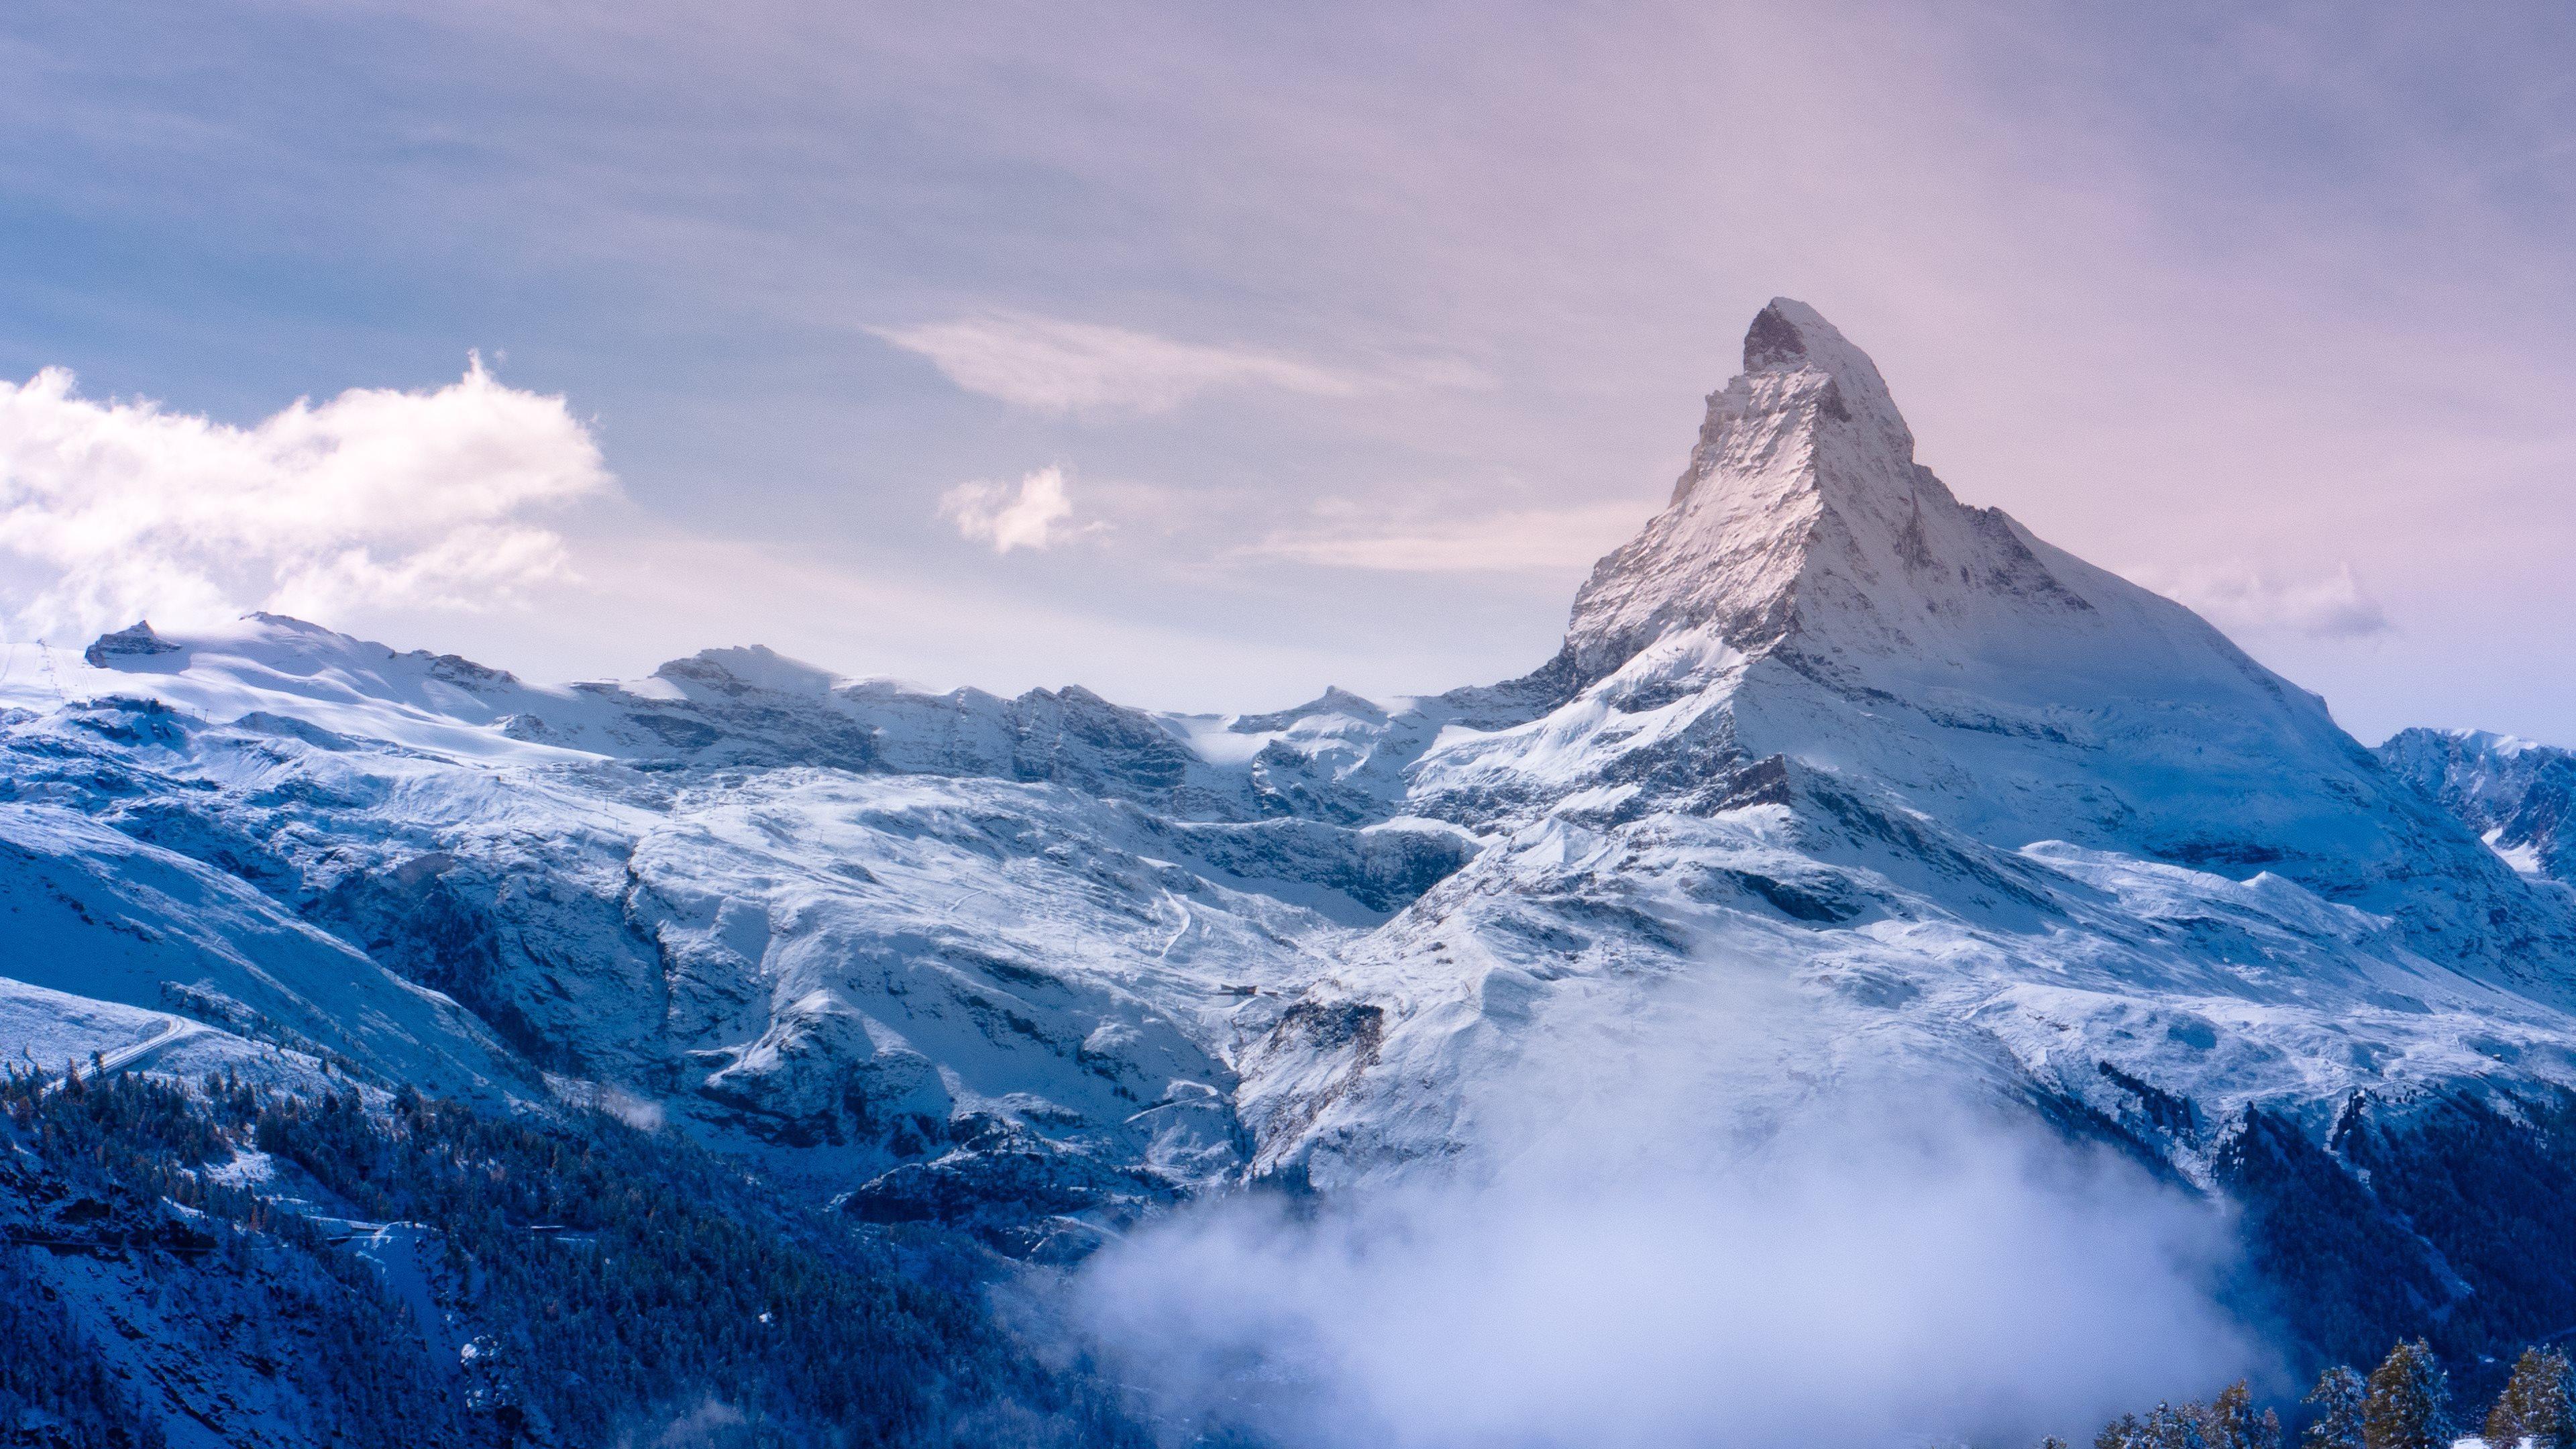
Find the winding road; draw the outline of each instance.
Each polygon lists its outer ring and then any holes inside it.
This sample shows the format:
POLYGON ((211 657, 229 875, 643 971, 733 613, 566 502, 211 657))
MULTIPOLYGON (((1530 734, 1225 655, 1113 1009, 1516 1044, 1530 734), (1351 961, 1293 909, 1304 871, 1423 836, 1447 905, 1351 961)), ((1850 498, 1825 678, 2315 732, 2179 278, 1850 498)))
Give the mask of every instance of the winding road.
MULTIPOLYGON (((170 1047, 191 1037, 206 1033, 212 1029, 192 1020, 159 1013, 157 1032, 131 1044, 98 1055, 92 1073, 93 1079, 143 1063, 170 1047)), ((57 1090, 64 1084, 57 1082, 51 1090, 57 1090)))

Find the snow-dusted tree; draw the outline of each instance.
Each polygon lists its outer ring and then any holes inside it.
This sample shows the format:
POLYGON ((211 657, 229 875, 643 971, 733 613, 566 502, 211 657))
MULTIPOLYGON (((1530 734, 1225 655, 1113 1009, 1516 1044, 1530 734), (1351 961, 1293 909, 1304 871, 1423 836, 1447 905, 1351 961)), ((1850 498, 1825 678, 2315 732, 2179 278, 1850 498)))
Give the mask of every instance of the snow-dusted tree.
POLYGON ((2325 1370, 2304 1402, 2317 1407, 2318 1415, 2303 1435, 2303 1449, 2365 1449, 2364 1416, 2369 1391, 2363 1377, 2351 1367, 2339 1365, 2325 1370))
POLYGON ((2106 1424, 2093 1440, 2093 1449, 2147 1449, 2148 1441, 2144 1424, 2132 1413, 2124 1413, 2106 1424))
POLYGON ((2447 1376, 2425 1340, 2398 1343, 2370 1377, 2363 1421, 2365 1449, 2446 1449, 2449 1441, 2447 1376))
POLYGON ((2206 1430, 2208 1410, 2204 1405, 2193 1403, 2178 1407, 2160 1402, 2145 1420, 2147 1449, 2211 1449, 2206 1430))
POLYGON ((2241 1379, 2219 1394, 2209 1407, 2205 1422, 2206 1438, 2211 1449, 2280 1449, 2281 1433, 2277 1415, 2268 1409, 2257 1413, 2254 1407, 2248 1383, 2241 1379))
POLYGON ((2512 1449, 2528 1441, 2531 1449, 2576 1449, 2576 1424, 2571 1424, 2571 1366, 2568 1358, 2559 1349, 2526 1348, 2485 1421, 2484 1436, 2493 1449, 2512 1449))

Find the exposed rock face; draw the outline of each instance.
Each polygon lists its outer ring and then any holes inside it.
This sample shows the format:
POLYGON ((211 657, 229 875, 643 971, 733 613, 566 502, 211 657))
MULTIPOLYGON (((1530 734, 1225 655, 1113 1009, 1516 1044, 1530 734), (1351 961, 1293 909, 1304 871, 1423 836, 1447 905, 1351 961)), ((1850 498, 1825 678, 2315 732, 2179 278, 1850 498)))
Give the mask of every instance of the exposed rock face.
POLYGON ((94 668, 110 668, 110 661, 138 659, 180 652, 182 646, 161 639, 146 621, 139 621, 125 629, 104 634, 88 646, 83 655, 84 660, 94 668))

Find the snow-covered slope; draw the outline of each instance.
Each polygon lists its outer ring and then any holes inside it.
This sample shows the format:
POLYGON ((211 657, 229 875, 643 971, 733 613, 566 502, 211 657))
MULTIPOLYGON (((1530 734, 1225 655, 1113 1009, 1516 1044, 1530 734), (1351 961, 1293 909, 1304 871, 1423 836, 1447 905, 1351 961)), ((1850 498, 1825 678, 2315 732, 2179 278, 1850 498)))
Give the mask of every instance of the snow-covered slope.
POLYGON ((179 852, 139 840, 88 813, 42 798, 0 801, 0 922, 6 922, 8 973, 20 982, 180 1014, 188 1019, 237 1028, 310 1053, 370 1063, 390 1074, 450 1093, 476 1094, 519 1073, 500 1044, 480 1023, 445 996, 398 976, 224 872, 179 852))
MULTIPOLYGON (((1668 508, 1593 572, 1554 660, 1516 682, 1380 704, 1337 691, 1272 715, 1158 716, 1071 688, 1008 698, 839 678, 758 649, 712 649, 633 681, 538 687, 450 655, 406 654, 272 615, 180 639, 137 625, 76 654, 15 645, 0 663, 0 897, 24 918, 0 974, 341 1059, 363 1073, 492 1097, 568 1095, 679 1123, 871 1218, 946 1217, 1029 1252, 1065 1248, 1137 1204, 1260 1175, 1335 1187, 1455 1162, 1536 1079, 1582 1074, 1562 1053, 1571 1023, 1614 1019, 1650 1034, 1693 984, 1753 989, 1800 1025, 1775 1089, 1807 1092, 1890 1061, 2113 1140, 2187 1180, 2232 1189, 2260 1122, 2322 1153, 2360 1122, 2448 1109, 2523 1113, 2576 1079, 2576 904, 2489 849, 2547 851, 2523 752, 2473 740, 2376 756, 2190 611, 2049 546, 2002 512, 1963 504, 1925 467, 1876 367, 1811 310, 1781 299, 1757 317, 1668 508)), ((1784 1037, 1708 1048, 1788 1052, 1784 1037)))
POLYGON ((295 621, 258 615, 221 634, 166 641, 139 624, 78 655, 23 646, 1 663, 0 890, 16 925, 1 973, 66 992, 204 1019, 449 1093, 607 1098, 680 1121, 851 1197, 861 1214, 971 1216, 989 1202, 1014 1223, 1151 1199, 1235 1173, 1248 1154, 1232 1105, 1241 1014, 1339 941, 1371 928, 1466 858, 1470 838, 1436 822, 1393 820, 1401 782, 1380 755, 1389 717, 1347 694, 1253 722, 1147 716, 1075 690, 1009 699, 837 680, 759 649, 709 651, 636 682, 539 689, 454 657, 399 653, 295 621))

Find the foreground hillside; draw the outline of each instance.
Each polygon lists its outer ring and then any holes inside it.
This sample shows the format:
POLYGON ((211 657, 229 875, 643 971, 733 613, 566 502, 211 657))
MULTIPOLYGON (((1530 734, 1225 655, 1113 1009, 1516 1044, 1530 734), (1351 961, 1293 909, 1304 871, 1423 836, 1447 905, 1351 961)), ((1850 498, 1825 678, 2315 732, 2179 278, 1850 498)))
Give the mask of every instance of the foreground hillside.
POLYGON ((371 1103, 361 1090, 287 1098, 217 1076, 188 1088, 136 1076, 19 1076, 0 1084, 0 1222, 26 1251, 0 1255, 0 1412, 14 1443, 405 1446, 638 1442, 1085 1445, 1143 1442, 1101 1391, 1007 1338, 985 1312, 974 1255, 935 1234, 855 1238, 703 1155, 596 1115, 509 1122, 426 1101, 407 1089, 371 1103))

